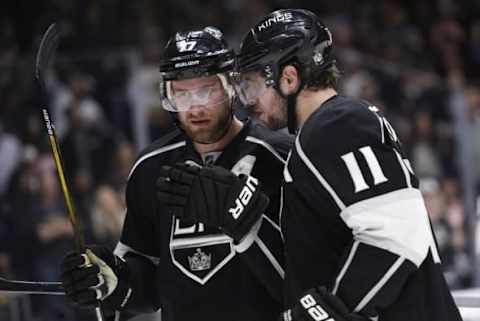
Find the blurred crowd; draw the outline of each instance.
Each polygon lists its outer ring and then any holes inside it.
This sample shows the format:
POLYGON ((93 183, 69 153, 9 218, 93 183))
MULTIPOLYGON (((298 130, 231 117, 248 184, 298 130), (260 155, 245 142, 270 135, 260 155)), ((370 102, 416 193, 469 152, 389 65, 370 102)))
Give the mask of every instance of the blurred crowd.
MULTIPOLYGON (((43 32, 51 21, 57 21, 65 32, 53 67, 47 75, 50 110, 55 123, 70 187, 87 243, 103 243, 113 248, 120 234, 124 213, 124 186, 137 152, 172 125, 168 114, 161 109, 157 93, 157 65, 165 40, 176 31, 209 25, 220 26, 235 49, 250 26, 269 11, 286 7, 302 7, 317 12, 333 32, 336 59, 344 74, 340 86, 344 94, 366 99, 384 111, 402 140, 414 169, 419 177, 450 286, 457 289, 472 286, 474 278, 471 226, 474 215, 465 203, 465 182, 473 182, 475 198, 480 192, 480 0, 385 0, 343 0, 327 1, 287 0, 229 1, 207 0, 195 1, 57 0, 39 1, 3 1, 0 13, 0 276, 17 279, 58 280, 58 262, 73 246, 73 235, 40 111, 42 101, 33 80, 34 53, 43 32), (468 137, 468 143, 462 145, 462 137, 468 137), (461 160, 466 155, 470 161, 461 160)), ((32 298, 35 320, 75 320, 81 313, 67 307, 61 299, 48 297, 32 298)), ((0 306, 8 300, 0 296, 0 306)))

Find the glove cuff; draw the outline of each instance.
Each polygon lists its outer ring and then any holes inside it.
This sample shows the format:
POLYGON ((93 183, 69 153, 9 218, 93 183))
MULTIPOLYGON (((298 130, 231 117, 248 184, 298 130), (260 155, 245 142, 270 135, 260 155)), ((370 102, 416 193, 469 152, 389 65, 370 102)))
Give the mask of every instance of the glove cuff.
POLYGON ((237 253, 242 253, 249 249, 255 240, 260 229, 263 219, 262 215, 258 220, 252 227, 248 233, 237 243, 236 241, 234 244, 234 248, 237 253))
POLYGON ((115 264, 112 268, 118 279, 118 283, 116 287, 113 292, 102 301, 102 305, 105 305, 112 309, 120 311, 126 306, 132 294, 132 288, 130 285, 130 275, 127 263, 121 258, 115 255, 115 264))
POLYGON ((104 299, 102 304, 106 305, 113 310, 122 311, 128 303, 132 295, 132 289, 127 282, 123 281, 119 281, 118 285, 111 295, 104 299))
POLYGON ((292 321, 292 310, 290 309, 287 310, 281 313, 279 320, 280 321, 292 321))

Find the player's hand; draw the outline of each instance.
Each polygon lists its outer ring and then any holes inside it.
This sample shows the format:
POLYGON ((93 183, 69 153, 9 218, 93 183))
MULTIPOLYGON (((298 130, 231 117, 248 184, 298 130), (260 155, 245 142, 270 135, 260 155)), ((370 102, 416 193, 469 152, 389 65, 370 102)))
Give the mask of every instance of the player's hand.
POLYGON ((256 178, 244 175, 237 176, 228 170, 218 166, 208 167, 201 167, 182 163, 171 166, 163 166, 157 184, 157 195, 158 199, 172 209, 174 215, 188 223, 201 222, 209 226, 220 228, 223 232, 233 238, 236 242, 240 242, 260 219, 269 202, 268 196, 260 190, 259 182, 256 178))
POLYGON ((344 303, 337 297, 332 294, 324 287, 317 288, 313 288, 305 292, 293 307, 283 312, 278 321, 319 321, 323 320, 334 321, 369 321, 369 319, 355 313, 351 313, 344 303))
POLYGON ((92 308, 98 305, 98 302, 108 300, 109 305, 113 307, 120 304, 122 299, 125 298, 128 288, 120 277, 122 273, 126 270, 126 263, 116 256, 105 247, 98 247, 94 246, 87 249, 85 253, 74 252, 67 255, 63 260, 61 266, 61 273, 62 285, 65 290, 67 298, 76 306, 87 308, 92 308))

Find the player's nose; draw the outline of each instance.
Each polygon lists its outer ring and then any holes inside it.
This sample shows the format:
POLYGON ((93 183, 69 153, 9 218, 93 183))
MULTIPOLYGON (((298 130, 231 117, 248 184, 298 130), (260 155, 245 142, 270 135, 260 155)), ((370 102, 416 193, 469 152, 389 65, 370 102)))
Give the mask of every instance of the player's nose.
POLYGON ((202 104, 195 104, 190 107, 189 112, 194 113, 200 112, 204 110, 206 107, 206 105, 202 104))

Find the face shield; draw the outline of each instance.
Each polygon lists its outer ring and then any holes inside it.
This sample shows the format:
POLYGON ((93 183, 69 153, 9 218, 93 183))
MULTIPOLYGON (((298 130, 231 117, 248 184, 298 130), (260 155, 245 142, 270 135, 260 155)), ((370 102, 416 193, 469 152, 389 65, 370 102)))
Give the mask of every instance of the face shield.
POLYGON ((192 85, 188 86, 188 88, 179 88, 175 87, 174 80, 165 81, 161 76, 160 83, 160 94, 163 108, 170 112, 187 112, 193 107, 212 108, 216 106, 232 100, 233 96, 233 91, 232 87, 228 82, 224 74, 217 74, 219 81, 208 83, 199 82, 198 86, 192 85))
POLYGON ((249 71, 251 72, 241 73, 236 75, 234 83, 236 93, 241 101, 245 106, 250 106, 255 104, 258 98, 264 94, 267 89, 266 80, 260 72, 254 71, 249 71))

